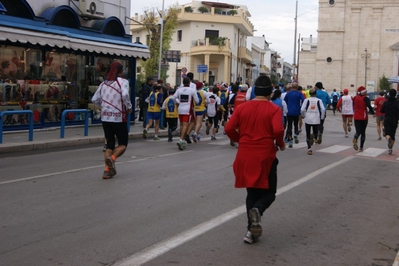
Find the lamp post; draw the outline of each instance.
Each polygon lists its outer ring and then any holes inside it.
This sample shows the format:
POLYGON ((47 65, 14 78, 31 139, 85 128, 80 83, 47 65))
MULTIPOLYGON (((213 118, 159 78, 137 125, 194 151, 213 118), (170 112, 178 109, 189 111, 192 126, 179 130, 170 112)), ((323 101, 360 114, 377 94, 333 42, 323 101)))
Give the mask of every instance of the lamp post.
POLYGON ((296 60, 297 46, 296 48, 297 42, 297 26, 298 10, 298 0, 296 0, 296 6, 295 19, 295 23, 294 40, 294 46, 293 63, 294 69, 293 73, 293 77, 295 80, 296 68, 296 60))
POLYGON ((162 9, 160 21, 161 25, 160 38, 159 58, 158 67, 158 79, 162 78, 161 77, 161 72, 162 54, 162 49, 163 39, 164 17, 164 0, 162 0, 162 9))
POLYGON ((366 52, 363 54, 361 54, 361 58, 365 58, 365 73, 364 82, 364 86, 367 87, 367 74, 368 62, 368 58, 372 57, 371 56, 371 54, 367 52, 367 47, 364 51, 366 52))

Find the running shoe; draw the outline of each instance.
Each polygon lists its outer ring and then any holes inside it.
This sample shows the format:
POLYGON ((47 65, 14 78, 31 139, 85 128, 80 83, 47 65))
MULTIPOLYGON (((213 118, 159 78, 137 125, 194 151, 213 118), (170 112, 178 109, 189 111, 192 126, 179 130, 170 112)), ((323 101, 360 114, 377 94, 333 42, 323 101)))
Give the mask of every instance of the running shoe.
POLYGON ((182 145, 183 143, 183 149, 186 149, 187 145, 187 142, 185 141, 183 141, 182 145))
POLYGON ((284 138, 284 142, 287 143, 289 142, 287 138, 284 138))
POLYGON ((111 176, 115 176, 117 172, 116 171, 115 163, 114 162, 111 157, 107 157, 105 160, 105 162, 109 169, 109 173, 111 176))
POLYGON ((235 142, 231 140, 230 141, 230 146, 234 146, 233 147, 235 146, 235 142))
POLYGON ((193 142, 195 142, 196 144, 197 140, 197 135, 194 131, 191 135, 193 142))
POLYGON ((348 138, 348 134, 345 134, 345 138, 348 138))
POLYGON ((381 141, 382 138, 380 136, 377 140, 381 141))
POLYGON ((351 126, 348 122, 347 127, 348 125, 348 132, 351 132, 351 126))
POLYGON ((110 175, 110 173, 108 171, 104 171, 103 174, 102 178, 105 179, 110 179, 114 176, 110 175))
POLYGON ((389 149, 388 152, 389 155, 392 155, 392 149, 389 149))
POLYGON ((161 139, 158 137, 154 137, 154 141, 157 141, 161 139))
POLYGON ((258 241, 260 239, 258 238, 253 237, 253 236, 249 230, 248 230, 244 237, 244 242, 247 244, 251 244, 258 241))
POLYGON ((202 136, 198 134, 197 137, 197 141, 200 141, 202 137, 202 136))
POLYGON ((210 131, 210 127, 208 125, 206 128, 206 135, 209 135, 210 131))
POLYGON ((353 147, 357 152, 358 149, 357 140, 355 137, 352 141, 353 145, 353 147))
POLYGON ((393 143, 391 142, 393 142, 391 138, 389 138, 388 141, 388 148, 391 149, 393 148, 393 143))
POLYGON ((147 138, 147 133, 148 133, 146 129, 144 129, 143 132, 142 136, 144 140, 145 139, 147 138))
POLYGON ((294 140, 295 144, 298 144, 299 143, 298 136, 296 135, 294 135, 294 140))
POLYGON ((309 145, 312 146, 313 146, 314 142, 314 135, 312 134, 310 134, 309 145))
POLYGON ((192 143, 190 138, 187 134, 185 137, 185 139, 186 143, 191 144, 192 143))
POLYGON ((363 152, 363 148, 361 147, 360 146, 359 152, 363 152))
POLYGON ((251 222, 251 224, 249 230, 251 233, 253 237, 257 238, 261 236, 262 235, 261 216, 258 208, 253 208, 248 212, 249 218, 249 219, 251 222))
POLYGON ((308 155, 312 155, 312 150, 310 148, 307 153, 308 155))
POLYGON ((180 140, 177 142, 177 145, 179 150, 183 150, 184 148, 183 144, 184 146, 184 142, 180 140))
POLYGON ((170 138, 169 137, 168 142, 173 142, 173 140, 174 139, 170 138))
POLYGON ((291 141, 289 141, 289 145, 288 146, 289 148, 293 148, 293 142, 291 141))
POLYGON ((317 143, 320 144, 322 143, 322 134, 320 133, 319 132, 318 136, 317 140, 318 139, 317 143))
POLYGON ((217 140, 217 138, 215 136, 211 136, 211 140, 217 140))
POLYGON ((105 152, 107 148, 107 147, 106 143, 103 147, 103 152, 105 152))

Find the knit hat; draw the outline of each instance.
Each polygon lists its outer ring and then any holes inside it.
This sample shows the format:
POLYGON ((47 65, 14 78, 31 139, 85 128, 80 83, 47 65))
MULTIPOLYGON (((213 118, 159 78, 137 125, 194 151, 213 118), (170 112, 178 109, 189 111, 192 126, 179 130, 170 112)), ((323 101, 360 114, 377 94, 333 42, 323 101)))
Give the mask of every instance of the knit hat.
POLYGON ((397 91, 395 89, 391 89, 388 94, 389 94, 390 99, 391 98, 395 98, 397 94, 397 91))
POLYGON ((349 91, 346 87, 343 91, 344 95, 348 95, 349 91))
POLYGON ((195 83, 197 90, 201 89, 203 87, 203 83, 198 81, 196 82, 195 83))
POLYGON ((359 88, 358 86, 357 92, 360 94, 365 93, 363 92, 367 92, 367 90, 364 86, 360 86, 359 88))
POLYGON ((317 82, 315 85, 315 87, 319 88, 317 89, 322 89, 323 88, 323 84, 321 82, 317 82))

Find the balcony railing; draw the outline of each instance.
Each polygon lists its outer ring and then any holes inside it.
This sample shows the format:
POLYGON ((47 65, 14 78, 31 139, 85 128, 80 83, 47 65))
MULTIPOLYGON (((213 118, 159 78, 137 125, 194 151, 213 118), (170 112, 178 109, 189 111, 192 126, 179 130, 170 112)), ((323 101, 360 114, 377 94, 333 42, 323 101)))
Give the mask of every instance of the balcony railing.
POLYGON ((191 50, 192 53, 201 52, 219 53, 222 52, 231 52, 230 44, 230 40, 229 39, 225 39, 224 41, 224 45, 222 45, 219 41, 215 40, 210 40, 210 38, 205 38, 207 39, 200 39, 194 40, 192 41, 191 50))

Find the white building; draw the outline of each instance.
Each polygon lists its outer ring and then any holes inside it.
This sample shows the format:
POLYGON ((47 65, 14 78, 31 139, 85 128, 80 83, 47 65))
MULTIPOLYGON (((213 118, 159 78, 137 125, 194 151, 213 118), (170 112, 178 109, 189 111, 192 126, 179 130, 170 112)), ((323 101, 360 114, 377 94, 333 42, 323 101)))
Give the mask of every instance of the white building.
POLYGON ((299 55, 299 83, 303 86, 309 85, 313 86, 317 81, 321 81, 327 90, 347 88, 353 92, 361 85, 368 86, 369 91, 378 90, 379 80, 382 75, 389 77, 399 75, 399 19, 398 15, 399 11, 398 1, 386 0, 372 0, 368 1, 350 0, 331 0, 329 1, 319 1, 318 40, 303 40, 302 49, 299 55))
MULTIPOLYGON (((185 74, 185 71, 194 73, 194 78, 207 81, 211 84, 215 82, 234 82, 238 80, 246 81, 252 79, 251 73, 252 63, 252 53, 247 47, 246 42, 247 36, 253 36, 254 27, 249 19, 251 15, 248 9, 245 5, 238 6, 230 4, 216 2, 192 1, 193 2, 181 6, 181 11, 179 14, 179 24, 173 36, 170 50, 179 50, 181 54, 181 62, 176 65, 171 63, 167 74, 169 77, 167 81, 172 84, 181 84, 181 76, 185 74), (207 65, 207 72, 203 73, 197 73, 197 65, 207 65), (203 6, 208 12, 201 13, 198 9, 203 6), (223 42, 216 43, 222 39, 226 39, 223 42)), ((144 27, 139 25, 131 25, 131 33, 135 41, 138 38, 144 43, 148 34, 144 27)), ((138 14, 133 18, 137 21, 143 21, 138 14)))

